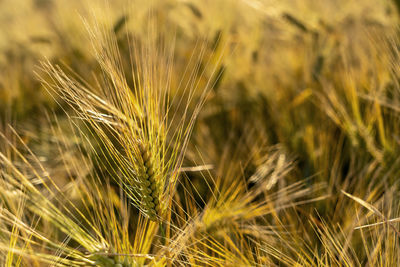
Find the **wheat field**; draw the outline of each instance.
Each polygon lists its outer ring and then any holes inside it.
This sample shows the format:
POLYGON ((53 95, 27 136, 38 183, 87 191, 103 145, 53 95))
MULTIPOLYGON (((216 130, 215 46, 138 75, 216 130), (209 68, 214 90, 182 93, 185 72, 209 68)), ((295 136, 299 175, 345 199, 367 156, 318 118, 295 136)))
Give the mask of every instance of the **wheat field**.
POLYGON ((399 36, 400 0, 12 0, 0 0, 0 266, 73 266, 127 267, 135 266, 400 266, 400 40, 399 36))

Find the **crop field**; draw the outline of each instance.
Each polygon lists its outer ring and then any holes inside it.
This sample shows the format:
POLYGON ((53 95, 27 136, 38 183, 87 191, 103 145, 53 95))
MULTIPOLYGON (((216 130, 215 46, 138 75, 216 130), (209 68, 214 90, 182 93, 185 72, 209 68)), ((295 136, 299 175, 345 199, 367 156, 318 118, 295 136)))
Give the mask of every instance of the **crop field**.
POLYGON ((113 267, 168 266, 369 266, 400 267, 400 0, 0 0, 0 266, 113 267))

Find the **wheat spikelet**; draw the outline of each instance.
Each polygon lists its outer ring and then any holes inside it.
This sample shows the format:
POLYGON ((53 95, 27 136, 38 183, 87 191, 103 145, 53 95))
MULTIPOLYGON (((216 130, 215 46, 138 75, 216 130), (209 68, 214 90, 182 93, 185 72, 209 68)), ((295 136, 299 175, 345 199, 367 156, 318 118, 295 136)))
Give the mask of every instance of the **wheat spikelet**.
POLYGON ((151 156, 149 150, 143 143, 139 143, 138 145, 141 155, 143 162, 143 166, 141 175, 142 177, 140 185, 141 185, 141 189, 140 189, 143 194, 143 202, 146 208, 145 211, 151 220, 155 220, 157 215, 161 215, 160 198, 161 191, 160 186, 156 176, 156 172, 153 165, 151 161, 151 156))

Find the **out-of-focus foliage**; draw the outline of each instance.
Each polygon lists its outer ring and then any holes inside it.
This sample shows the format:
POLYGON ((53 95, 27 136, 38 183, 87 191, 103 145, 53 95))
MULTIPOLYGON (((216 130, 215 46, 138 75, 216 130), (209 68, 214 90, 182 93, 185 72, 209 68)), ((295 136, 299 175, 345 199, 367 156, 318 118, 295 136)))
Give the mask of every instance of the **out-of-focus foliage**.
POLYGON ((0 264, 6 266, 251 266, 400 266, 399 164, 400 160, 399 1, 291 0, 272 1, 262 0, 87 1, 69 0, 0 0, 0 264))

